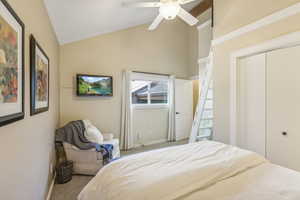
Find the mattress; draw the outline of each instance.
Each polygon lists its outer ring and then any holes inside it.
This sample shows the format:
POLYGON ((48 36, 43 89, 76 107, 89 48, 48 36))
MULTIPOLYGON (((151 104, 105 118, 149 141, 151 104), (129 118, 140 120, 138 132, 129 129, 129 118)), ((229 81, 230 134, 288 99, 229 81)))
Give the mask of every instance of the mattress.
POLYGON ((189 200, 253 200, 257 199, 262 200, 275 200, 279 199, 300 200, 300 173, 271 164, 261 156, 255 153, 217 142, 204 141, 202 142, 167 148, 133 155, 116 161, 104 167, 99 172, 82 191, 78 196, 78 200, 189 200))
POLYGON ((219 182, 206 188, 190 193, 180 198, 180 200, 300 200, 300 173, 298 172, 269 163, 265 163, 257 167, 248 170, 240 174, 219 182))

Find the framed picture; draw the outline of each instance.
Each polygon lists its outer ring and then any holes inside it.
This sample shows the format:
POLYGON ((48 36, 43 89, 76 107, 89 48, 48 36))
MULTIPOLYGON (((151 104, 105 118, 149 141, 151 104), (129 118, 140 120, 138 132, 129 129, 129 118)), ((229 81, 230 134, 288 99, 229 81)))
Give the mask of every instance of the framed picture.
POLYGON ((0 126, 20 120, 24 118, 24 29, 25 27, 23 23, 7 2, 4 0, 0 0, 0 126))
POLYGON ((37 42, 33 35, 31 35, 30 38, 30 69, 31 76, 30 78, 31 82, 30 87, 31 85, 31 115, 34 115, 39 113, 44 112, 49 110, 49 63, 50 65, 49 59, 45 52, 37 42))
POLYGON ((111 76, 93 75, 81 74, 77 74, 77 96, 96 96, 109 97, 113 96, 113 77, 111 76))

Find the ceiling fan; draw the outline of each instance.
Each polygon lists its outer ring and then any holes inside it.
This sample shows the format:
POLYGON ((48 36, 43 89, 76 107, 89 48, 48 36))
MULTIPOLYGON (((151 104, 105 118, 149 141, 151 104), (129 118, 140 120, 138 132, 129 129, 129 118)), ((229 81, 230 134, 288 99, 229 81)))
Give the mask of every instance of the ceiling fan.
POLYGON ((193 16, 182 8, 181 5, 187 4, 192 2, 196 0, 161 0, 158 2, 145 2, 127 3, 123 2, 123 6, 136 7, 155 7, 159 8, 159 14, 155 19, 151 25, 149 26, 148 30, 152 30, 156 29, 161 22, 165 19, 166 20, 172 20, 176 18, 176 16, 180 17, 181 19, 191 26, 192 26, 198 23, 198 19, 193 16))

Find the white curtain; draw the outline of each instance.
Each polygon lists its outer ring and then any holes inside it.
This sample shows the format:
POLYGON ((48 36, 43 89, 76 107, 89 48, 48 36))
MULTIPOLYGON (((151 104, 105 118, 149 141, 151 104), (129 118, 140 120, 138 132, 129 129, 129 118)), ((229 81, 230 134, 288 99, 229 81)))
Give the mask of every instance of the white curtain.
POLYGON ((132 118, 131 99, 131 78, 132 72, 128 71, 124 71, 123 73, 122 94, 122 108, 121 117, 122 115, 121 122, 121 134, 120 138, 121 148, 123 150, 128 150, 132 148, 133 148, 133 143, 132 124, 132 118))
POLYGON ((174 141, 176 140, 175 119, 176 112, 175 107, 175 76, 170 76, 169 83, 169 118, 168 135, 168 141, 174 141))

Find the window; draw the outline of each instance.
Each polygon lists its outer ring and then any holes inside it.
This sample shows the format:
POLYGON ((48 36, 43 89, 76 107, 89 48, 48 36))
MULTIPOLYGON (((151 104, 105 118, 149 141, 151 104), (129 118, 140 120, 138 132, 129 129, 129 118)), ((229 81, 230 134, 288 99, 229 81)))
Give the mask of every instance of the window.
POLYGON ((131 85, 132 86, 131 88, 132 104, 148 104, 149 84, 151 84, 151 82, 150 81, 136 80, 132 80, 131 85))
POLYGON ((166 81, 152 81, 150 85, 150 89, 149 94, 150 92, 150 98, 151 104, 168 104, 168 82, 166 81))
POLYGON ((137 105, 167 105, 168 103, 168 99, 169 85, 168 78, 167 76, 163 76, 147 75, 140 73, 135 73, 131 81, 131 92, 132 104, 137 105))

